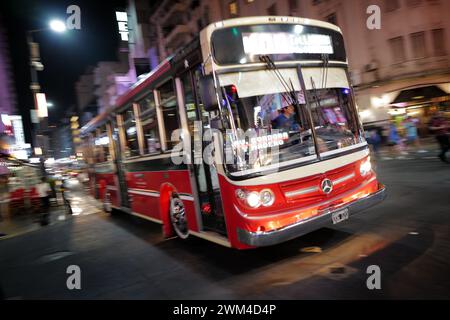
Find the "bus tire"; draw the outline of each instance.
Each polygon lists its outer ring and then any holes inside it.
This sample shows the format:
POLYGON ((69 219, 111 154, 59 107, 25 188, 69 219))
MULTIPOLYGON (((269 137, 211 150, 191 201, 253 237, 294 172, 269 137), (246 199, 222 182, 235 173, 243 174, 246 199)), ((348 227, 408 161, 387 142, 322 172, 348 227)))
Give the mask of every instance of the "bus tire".
POLYGON ((178 196, 174 195, 170 199, 169 216, 172 227, 178 237, 182 239, 186 239, 189 235, 189 231, 187 222, 186 215, 185 207, 181 199, 178 196))

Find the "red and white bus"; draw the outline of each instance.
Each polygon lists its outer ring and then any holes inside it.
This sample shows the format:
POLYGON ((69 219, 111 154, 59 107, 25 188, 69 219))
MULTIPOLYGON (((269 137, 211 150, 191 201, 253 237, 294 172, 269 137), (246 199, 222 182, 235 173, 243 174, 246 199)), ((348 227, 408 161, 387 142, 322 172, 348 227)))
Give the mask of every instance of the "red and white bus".
POLYGON ((320 21, 295 17, 277 17, 272 16, 230 19, 211 24, 201 31, 199 37, 164 61, 155 69, 143 77, 106 112, 98 116, 82 128, 84 154, 90 166, 90 175, 95 195, 103 201, 107 209, 123 211, 162 224, 164 235, 184 238, 193 235, 230 247, 244 249, 272 245, 295 238, 322 227, 338 223, 382 201, 385 196, 385 188, 378 181, 371 167, 369 154, 349 77, 347 60, 342 33, 337 26, 320 21))

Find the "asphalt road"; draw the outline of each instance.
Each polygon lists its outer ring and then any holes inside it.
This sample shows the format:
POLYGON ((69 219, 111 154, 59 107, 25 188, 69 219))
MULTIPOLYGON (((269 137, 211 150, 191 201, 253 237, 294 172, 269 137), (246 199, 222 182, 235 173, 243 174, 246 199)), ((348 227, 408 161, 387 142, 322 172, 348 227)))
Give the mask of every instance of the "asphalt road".
POLYGON ((123 214, 111 216, 104 213, 95 213, 80 194, 79 215, 57 222, 45 228, 0 241, 0 284, 6 299, 270 299, 450 299, 450 166, 433 159, 380 160, 377 164, 379 179, 388 187, 388 197, 385 202, 346 222, 335 227, 322 229, 286 243, 272 247, 246 251, 237 251, 192 237, 184 241, 177 239, 162 239, 160 225, 123 214), (66 286, 67 275, 66 270, 69 265, 78 265, 81 271, 81 290, 68 290, 66 286), (371 265, 378 265, 381 271, 381 289, 369 290, 366 285, 367 269, 371 265), (91 212, 83 215, 83 210, 91 212))

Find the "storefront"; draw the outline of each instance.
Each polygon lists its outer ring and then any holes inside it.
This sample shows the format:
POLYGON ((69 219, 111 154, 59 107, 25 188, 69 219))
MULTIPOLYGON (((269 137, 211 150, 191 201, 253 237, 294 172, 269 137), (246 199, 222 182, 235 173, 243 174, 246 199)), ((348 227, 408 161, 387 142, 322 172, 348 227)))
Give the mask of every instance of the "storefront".
POLYGON ((0 154, 0 201, 2 204, 2 213, 9 215, 9 213, 24 212, 24 210, 33 209, 39 205, 39 199, 35 189, 35 186, 39 183, 41 174, 40 168, 23 161, 18 160, 6 154, 0 154))
POLYGON ((394 100, 390 103, 388 112, 397 125, 401 128, 401 123, 405 118, 410 117, 416 120, 419 135, 423 137, 430 134, 428 127, 431 119, 436 113, 439 110, 446 112, 450 112, 450 94, 443 90, 437 85, 431 85, 408 89, 400 91, 394 100))

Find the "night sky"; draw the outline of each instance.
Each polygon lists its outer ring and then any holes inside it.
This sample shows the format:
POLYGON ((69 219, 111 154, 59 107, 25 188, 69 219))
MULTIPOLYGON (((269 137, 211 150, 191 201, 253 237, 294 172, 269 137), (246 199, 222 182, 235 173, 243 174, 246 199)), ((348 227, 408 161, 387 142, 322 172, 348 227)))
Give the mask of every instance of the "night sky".
POLYGON ((49 30, 34 34, 34 40, 40 44, 41 61, 46 69, 38 73, 41 92, 46 93, 47 99, 55 105, 49 112, 50 123, 56 123, 63 115, 65 110, 76 104, 75 83, 80 75, 84 73, 88 66, 93 66, 100 61, 117 60, 117 49, 120 41, 115 18, 115 11, 126 9, 126 0, 91 1, 81 0, 39 0, 0 0, 0 12, 9 41, 10 55, 17 96, 17 106, 23 117, 27 142, 31 142, 30 127, 30 110, 34 103, 29 87, 31 80, 29 66, 29 50, 26 41, 26 30, 46 28, 49 20, 54 18, 66 20, 69 15, 65 12, 69 5, 78 5, 81 10, 81 30, 68 30, 63 34, 56 33, 49 30))

